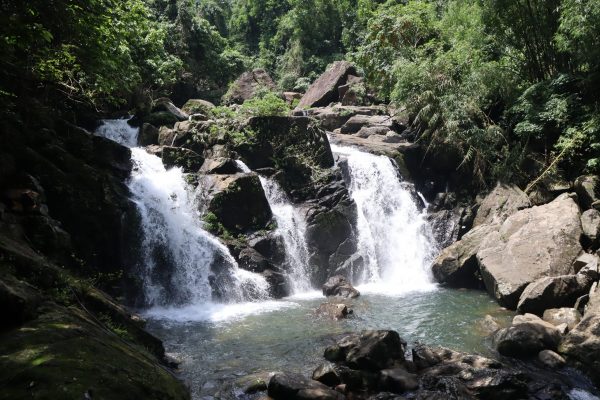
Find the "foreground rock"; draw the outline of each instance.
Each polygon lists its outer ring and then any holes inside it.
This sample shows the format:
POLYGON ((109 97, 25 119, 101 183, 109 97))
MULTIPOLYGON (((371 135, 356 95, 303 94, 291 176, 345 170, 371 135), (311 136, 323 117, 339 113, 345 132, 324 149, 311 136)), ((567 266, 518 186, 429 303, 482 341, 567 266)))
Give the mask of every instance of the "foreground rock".
POLYGON ((297 374, 285 373, 277 373, 270 379, 268 387, 268 395, 274 399, 299 400, 340 400, 345 399, 343 395, 331 389, 325 385, 314 380, 309 379, 297 374))
POLYGON ((340 100, 339 95, 338 88, 346 83, 348 76, 357 74, 355 67, 351 63, 344 61, 337 61, 311 85, 298 104, 298 108, 315 107, 323 107, 340 100))
POLYGON ((554 325, 550 324, 531 314, 527 314, 524 316, 517 316, 513 321, 513 325, 507 328, 502 329, 497 332, 494 337, 494 342, 499 353, 507 356, 519 358, 525 358, 534 356, 544 349, 556 350, 561 339, 561 332, 554 325))
POLYGON ((329 278, 322 288, 323 294, 328 297, 333 296, 337 296, 347 298, 355 298, 360 296, 360 292, 353 287, 347 280, 344 276, 337 275, 329 278))
POLYGON ((519 297, 527 285, 539 278, 566 275, 571 272, 572 265, 582 249, 579 240, 582 233, 579 208, 571 196, 565 193, 549 204, 520 211, 508 218, 502 225, 499 231, 490 233, 481 244, 477 254, 477 258, 485 285, 488 291, 500 304, 513 309, 517 306, 519 297))
POLYGON ((317 315, 331 319, 338 320, 348 318, 349 315, 353 314, 353 310, 349 308, 344 304, 326 303, 322 303, 316 311, 317 315))

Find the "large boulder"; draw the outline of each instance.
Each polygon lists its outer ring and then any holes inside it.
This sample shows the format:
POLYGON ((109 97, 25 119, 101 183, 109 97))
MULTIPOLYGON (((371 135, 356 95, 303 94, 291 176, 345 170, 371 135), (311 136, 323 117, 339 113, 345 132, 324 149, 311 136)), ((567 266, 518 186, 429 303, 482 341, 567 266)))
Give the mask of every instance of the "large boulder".
POLYGON ((338 90, 339 86, 344 85, 347 80, 349 75, 357 75, 355 67, 350 63, 346 61, 337 61, 310 86, 308 90, 299 102, 298 107, 302 108, 313 107, 323 107, 340 100, 338 90))
POLYGON ((362 369, 376 371, 391 367, 400 366, 404 361, 404 353, 406 346, 406 342, 401 338, 397 332, 386 330, 371 330, 369 331, 364 331, 358 334, 350 334, 339 340, 335 345, 328 347, 325 351, 325 358, 332 362, 341 362, 354 369, 362 369))
POLYGON ((459 240, 443 250, 436 258, 432 266, 432 271, 435 278, 438 282, 454 287, 474 287, 480 284, 476 277, 478 270, 478 265, 476 256, 481 244, 489 234, 496 231, 499 227, 492 225, 480 225, 470 231, 459 240))
POLYGON ((349 315, 353 313, 352 309, 349 309, 347 305, 339 303, 340 304, 330 303, 322 303, 318 308, 315 313, 320 316, 335 320, 345 319, 349 315))
POLYGON ((152 111, 154 113, 161 113, 159 112, 167 113, 171 115, 179 121, 184 121, 188 119, 189 115, 174 105, 170 99, 166 98, 159 98, 153 102, 153 106, 152 111))
POLYGON ((583 232, 590 244, 596 243, 600 237, 600 211, 593 209, 589 209, 584 212, 581 217, 581 220, 583 232))
POLYGON ((269 74, 263 69, 255 69, 255 70, 243 73, 230 87, 228 91, 224 96, 223 99, 226 103, 234 103, 241 104, 250 99, 260 90, 275 90, 276 86, 269 74))
POLYGON ((579 241, 582 233, 579 207, 570 195, 563 194, 549 204, 519 211, 504 222, 499 231, 490 233, 481 244, 477 254, 477 258, 484 283, 488 291, 500 304, 510 308, 516 308, 520 295, 528 284, 540 278, 570 274, 572 265, 582 249, 579 241))
POLYGON ((329 278, 322 288, 323 294, 328 297, 333 296, 337 296, 347 298, 355 298, 360 296, 360 292, 354 288, 351 284, 345 277, 340 275, 336 275, 329 278))
POLYGON ((515 185, 510 185, 498 183, 491 193, 486 196, 481 203, 478 210, 473 223, 474 227, 485 224, 501 224, 510 216, 516 213, 517 211, 531 207, 529 197, 515 185))
POLYGON ((579 324, 566 335, 559 348, 559 352, 566 357, 568 361, 587 372, 596 385, 600 384, 600 291, 595 283, 590 291, 590 299, 583 318, 579 324))
POLYGON ((258 176, 252 172, 247 174, 225 175, 210 175, 206 177, 210 200, 207 210, 215 215, 224 228, 233 232, 244 232, 250 230, 261 230, 271 221, 272 212, 258 176))
POLYGON ((594 281, 593 278, 583 274, 576 275, 563 275, 552 277, 541 278, 529 284, 520 296, 517 308, 520 312, 536 314, 541 316, 545 310, 551 308, 572 307, 579 297, 588 293, 594 281))
POLYGON ((580 204, 584 210, 591 208, 593 203, 599 200, 598 195, 600 188, 600 177, 593 175, 585 175, 577 178, 574 183, 574 188, 578 196, 580 204))
POLYGON ((378 133, 384 135, 389 131, 394 129, 394 121, 391 116, 383 115, 376 115, 372 116, 364 115, 357 115, 350 118, 340 129, 340 133, 345 134, 354 134, 366 128, 374 128, 382 130, 383 133, 378 133))
POLYGON ((200 99, 189 99, 184 105, 181 110, 189 115, 202 114, 206 116, 209 115, 210 111, 214 109, 215 105, 208 101, 200 99))
POLYGON ((555 326, 567 325, 567 329, 570 331, 581 321, 582 317, 579 311, 574 308, 556 308, 554 309, 548 309, 544 311, 543 316, 543 320, 555 326))
POLYGON ((555 350, 559 344, 561 339, 561 332, 554 326, 545 322, 538 317, 527 313, 525 317, 515 319, 512 326, 499 330, 494 336, 494 342, 499 353, 503 355, 518 358, 523 358, 535 356, 541 351, 546 349, 555 350))

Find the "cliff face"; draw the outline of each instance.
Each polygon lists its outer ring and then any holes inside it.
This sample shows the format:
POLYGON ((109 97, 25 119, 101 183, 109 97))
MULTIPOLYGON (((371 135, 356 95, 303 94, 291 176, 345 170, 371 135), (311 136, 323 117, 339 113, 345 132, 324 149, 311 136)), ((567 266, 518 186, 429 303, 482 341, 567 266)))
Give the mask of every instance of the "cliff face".
POLYGON ((43 118, 34 124, 4 124, 0 136, 0 248, 0 306, 3 321, 0 331, 0 398, 14 399, 23 398, 111 398, 187 399, 189 395, 186 388, 167 368, 162 343, 143 329, 144 321, 129 312, 101 289, 117 294, 123 293, 124 269, 128 255, 125 249, 128 221, 132 214, 125 181, 131 170, 129 149, 63 122, 53 122, 51 118, 43 118))

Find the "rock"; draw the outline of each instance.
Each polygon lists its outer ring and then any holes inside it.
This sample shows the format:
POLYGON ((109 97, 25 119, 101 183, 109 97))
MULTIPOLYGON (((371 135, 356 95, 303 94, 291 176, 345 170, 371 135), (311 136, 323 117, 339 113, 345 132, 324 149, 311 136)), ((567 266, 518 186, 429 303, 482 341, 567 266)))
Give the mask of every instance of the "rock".
POLYGON ((221 224, 227 229, 234 232, 243 232, 251 229, 256 230, 264 228, 270 221, 272 217, 272 212, 257 174, 251 173, 247 174, 225 175, 208 175, 207 189, 211 198, 208 207, 208 211, 213 213, 221 224))
POLYGON ((356 371, 344 366, 330 363, 324 363, 315 369, 312 376, 313 379, 322 383, 330 387, 334 387, 343 384, 347 389, 351 390, 360 388, 362 385, 362 377, 360 371, 356 371))
POLYGON ((338 87, 346 83, 349 75, 357 75, 355 67, 350 63, 346 61, 336 61, 311 85, 298 104, 298 108, 317 107, 325 107, 331 103, 339 101, 338 87))
POLYGON ((494 334, 496 332, 502 328, 502 327, 494 317, 490 315, 486 315, 484 318, 479 321, 478 325, 482 332, 487 336, 494 334))
POLYGON ((477 212, 473 223, 473 227, 485 224, 502 224, 509 217, 519 211, 531 207, 528 196, 515 185, 509 185, 498 183, 491 193, 486 196, 481 203, 477 212))
POLYGON ((540 319, 539 321, 535 320, 514 324, 510 327, 499 330, 494 337, 494 343, 499 353, 503 355, 518 358, 524 358, 536 355, 541 351, 547 349, 555 350, 560 342, 561 338, 561 334, 557 328, 549 324, 545 323, 540 319))
POLYGON ((416 389, 419 387, 417 375, 408 372, 402 368, 395 368, 391 369, 387 369, 381 370, 379 380, 381 389, 395 393, 403 393, 407 391, 411 391, 416 389))
POLYGON ((476 256, 481 244, 489 234, 495 232, 498 228, 497 226, 485 225, 480 225, 467 233, 462 239, 446 248, 437 256, 432 266, 432 270, 434 277, 438 282, 454 287, 475 287, 480 284, 475 274, 479 271, 476 256))
POLYGON ((163 112, 171 115, 179 121, 184 121, 188 119, 189 115, 177 107, 172 103, 170 99, 166 98, 159 98, 153 102, 153 106, 152 111, 154 113, 159 113, 163 112))
POLYGON ((242 172, 235 161, 235 160, 228 158, 220 157, 212 158, 206 159, 200 170, 201 173, 206 174, 221 174, 225 175, 230 174, 235 174, 239 172, 242 172))
POLYGON ((189 149, 177 147, 163 146, 161 153, 162 160, 166 168, 181 167, 185 173, 197 173, 203 165, 204 161, 204 157, 189 149))
POLYGON ((20 281, 9 275, 4 275, 0 280, 0 315, 3 322, 0 331, 4 332, 9 329, 19 326, 32 319, 37 315, 37 309, 41 303, 41 297, 34 287, 25 282, 20 281))
MULTIPOLYGON (((354 134, 366 128, 374 128, 379 129, 379 133, 374 134, 385 135, 388 131, 393 130, 394 122, 390 116, 382 115, 369 116, 365 115, 357 115, 350 118, 341 128, 340 133, 345 134, 354 134), (385 133, 381 133, 384 129, 385 133)), ((364 137, 371 136, 368 135, 364 137)))
POLYGON ((144 146, 155 145, 159 143, 159 130, 154 126, 148 123, 144 123, 141 128, 139 134, 138 143, 140 146, 144 146))
POLYGON ((490 233, 482 242, 477 253, 477 258, 486 289, 503 306, 514 309, 517 305, 519 297, 527 285, 536 280, 544 277, 570 274, 573 263, 581 251, 579 240, 582 233, 578 206, 569 195, 565 194, 548 204, 519 211, 504 222, 499 231, 490 233))
POLYGON ((392 143, 386 142, 385 136, 379 135, 373 135, 365 139, 357 136, 358 135, 348 135, 334 132, 329 134, 332 143, 338 144, 344 146, 357 147, 364 151, 378 155, 384 155, 391 158, 397 158, 400 152, 403 155, 408 152, 415 151, 419 147, 413 143, 404 142, 400 143, 392 143))
POLYGON ((328 347, 325 351, 325 358, 330 361, 335 362, 342 362, 353 369, 363 369, 373 371, 378 371, 387 368, 393 367, 400 363, 404 363, 404 353, 406 345, 405 341, 401 339, 397 332, 386 330, 368 330, 357 334, 352 334, 344 337, 338 341, 335 345, 328 347))
POLYGON ((206 116, 209 115, 211 111, 215 108, 214 104, 208 101, 200 99, 189 99, 184 105, 181 109, 183 112, 189 115, 194 115, 201 114, 206 116))
POLYGON ((144 122, 152 125, 158 127, 173 127, 180 119, 174 115, 170 113, 165 111, 159 112, 154 112, 144 118, 144 122))
POLYGON ((593 203, 599 200, 598 195, 599 185, 600 181, 600 177, 593 175, 587 175, 585 176, 581 176, 576 179, 574 183, 574 189, 578 196, 580 204, 585 211, 591 208, 593 203))
POLYGON ((582 317, 579 311, 574 308, 554 308, 545 310, 543 314, 543 320, 554 325, 558 327, 563 324, 566 324, 569 331, 573 329, 581 320, 582 317))
POLYGON ((289 105, 293 105, 295 101, 300 100, 303 96, 303 94, 298 92, 283 92, 283 94, 282 94, 285 100, 289 105))
POLYGON ((347 280, 344 276, 336 275, 337 276, 330 277, 325 284, 323 284, 322 290, 324 295, 328 297, 331 296, 338 296, 346 298, 355 298, 360 296, 360 292, 353 287, 347 280))
POLYGON ((323 128, 329 131, 333 131, 340 128, 352 117, 356 115, 382 115, 386 113, 385 107, 379 106, 345 106, 335 105, 335 106, 320 108, 313 108, 306 111, 308 115, 320 121, 323 128))
POLYGON ((241 104, 250 99, 260 90, 268 89, 272 91, 276 89, 276 86, 269 74, 263 69, 256 69, 252 71, 243 73, 230 87, 228 91, 223 98, 224 102, 230 104, 232 103, 241 104))
POLYGON ((561 276, 541 278, 529 284, 521 294, 517 308, 520 312, 524 312, 542 315, 546 309, 551 308, 569 307, 574 305, 577 299, 588 292, 591 286, 592 282, 585 279, 580 275, 561 275, 561 276))
POLYGON ((557 369, 561 368, 566 365, 566 361, 563 357, 551 350, 542 350, 538 355, 538 360, 542 363, 547 367, 551 369, 557 369))
POLYGON ((341 400, 345 398, 343 395, 333 390, 321 383, 314 380, 309 379, 297 374, 285 373, 275 373, 272 377, 268 385, 268 395, 275 400, 341 400))
MULTIPOLYGON (((390 131, 390 127, 382 126, 363 126, 356 134, 357 136, 363 138, 368 138, 373 135, 379 135, 386 136, 386 141, 387 139, 387 135, 391 132, 392 134, 395 132, 390 131)), ((392 143, 392 141, 389 142, 392 143)))
POLYGON ((240 267, 246 270, 253 272, 263 272, 268 269, 274 269, 273 265, 262 255, 258 252, 250 247, 247 247, 242 250, 236 258, 240 267))
MULTIPOLYGON (((593 273, 593 271, 598 272, 598 265, 600 260, 597 255, 586 253, 584 253, 578 257, 573 264, 573 268, 575 273, 581 272, 584 268, 593 273)), ((584 273, 588 273, 585 270, 584 273)))
POLYGON ((581 217, 581 221, 583 233, 592 243, 596 242, 599 237, 600 239, 600 211, 593 209, 589 209, 583 213, 581 217))
POLYGON ((583 370, 587 373, 596 385, 600 384, 600 291, 595 283, 589 293, 589 302, 586 308, 582 321, 572 329, 564 338, 559 348, 559 353, 564 356, 570 363, 583 370))
POLYGON ((316 311, 317 315, 326 317, 334 320, 338 320, 347 318, 349 314, 353 313, 352 309, 350 309, 344 304, 322 303, 316 311))

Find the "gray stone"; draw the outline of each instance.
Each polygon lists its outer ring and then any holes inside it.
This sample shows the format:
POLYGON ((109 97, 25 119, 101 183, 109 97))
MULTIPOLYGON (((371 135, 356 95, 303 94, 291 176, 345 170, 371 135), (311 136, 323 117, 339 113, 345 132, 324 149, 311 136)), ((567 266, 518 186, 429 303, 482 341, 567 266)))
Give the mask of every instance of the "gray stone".
POLYGON ((339 95, 338 88, 346 83, 349 75, 357 75, 356 68, 350 63, 346 61, 336 61, 310 86, 306 93, 299 102, 298 107, 302 108, 313 107, 323 107, 329 105, 330 103, 339 101, 339 95))
POLYGON ((572 307, 578 298, 588 292, 591 286, 591 282, 583 279, 582 275, 561 275, 561 276, 541 278, 529 284, 521 294, 517 308, 520 312, 524 312, 542 315, 546 309, 551 308, 572 307))
POLYGON ((385 369, 380 371, 380 376, 379 380, 381 389, 395 393, 403 393, 407 391, 411 391, 416 389, 419 387, 417 375, 410 373, 403 368, 394 368, 392 369, 385 369))
POLYGON ((581 219, 582 227, 584 235, 591 241, 594 242, 600 237, 600 211, 593 209, 589 209, 582 214, 581 219))
POLYGON ((353 313, 352 309, 349 309, 347 305, 339 303, 338 304, 330 303, 322 303, 316 311, 317 315, 325 317, 331 319, 336 320, 345 319, 349 315, 353 313))
POLYGON ((241 104, 250 99, 260 90, 275 90, 276 86, 269 74, 263 69, 255 69, 255 70, 243 73, 230 87, 228 91, 223 98, 224 102, 230 104, 232 103, 241 104))
POLYGON ((276 373, 271 378, 268 385, 268 396, 275 400, 340 400, 345 399, 343 395, 331 389, 325 385, 317 381, 306 378, 301 375, 289 373, 276 373))
POLYGON ((563 324, 566 324, 569 331, 573 329, 581 320, 582 317, 579 311, 574 308, 555 308, 545 310, 543 314, 543 320, 554 325, 558 327, 563 324))
POLYGON ((591 208, 593 203, 599 200, 598 198, 598 194, 600 179, 600 177, 593 175, 588 175, 584 176, 581 176, 576 179, 574 183, 574 188, 578 196, 580 204, 584 210, 591 208))
POLYGON ((337 276, 330 277, 327 281, 322 287, 323 294, 328 297, 331 296, 337 296, 347 298, 355 298, 360 296, 360 292, 353 287, 347 280, 344 276, 336 275, 337 276))
POLYGON ((527 195, 515 185, 509 185, 498 183, 494 190, 484 198, 480 205, 473 223, 473 227, 486 224, 502 224, 510 216, 523 209, 531 207, 531 204, 527 195))
POLYGON ((524 358, 536 355, 541 351, 547 349, 555 350, 560 342, 561 336, 560 331, 555 327, 540 320, 541 321, 521 322, 500 330, 494 335, 494 343, 499 353, 503 355, 518 358, 524 358))
POLYGON ((539 361, 549 368, 553 369, 557 369, 561 368, 566 365, 566 360, 561 356, 555 352, 551 350, 542 350, 538 355, 539 361))
POLYGON ((579 208, 570 195, 565 194, 548 204, 519 211, 507 219, 502 225, 499 231, 488 234, 481 244, 477 254, 477 258, 486 289, 502 305, 512 309, 516 308, 519 297, 528 284, 540 278, 570 274, 573 263, 582 250, 579 239, 582 234, 579 208))

